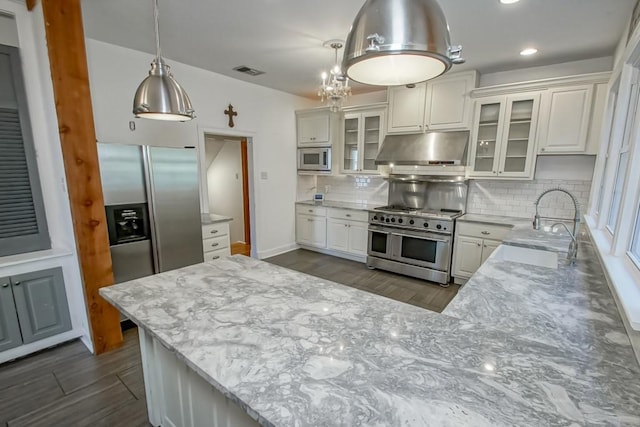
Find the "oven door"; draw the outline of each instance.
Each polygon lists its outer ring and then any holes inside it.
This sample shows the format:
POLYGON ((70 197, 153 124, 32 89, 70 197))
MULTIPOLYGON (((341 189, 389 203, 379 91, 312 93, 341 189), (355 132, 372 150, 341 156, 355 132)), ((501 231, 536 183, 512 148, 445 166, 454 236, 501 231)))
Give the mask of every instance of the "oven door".
POLYGON ((373 225, 370 225, 368 229, 368 238, 367 255, 387 259, 392 259, 391 231, 385 228, 373 225))
POLYGON ((415 232, 403 230, 391 233, 392 256, 394 260, 405 263, 442 271, 449 271, 451 252, 451 235, 441 235, 434 233, 415 232))

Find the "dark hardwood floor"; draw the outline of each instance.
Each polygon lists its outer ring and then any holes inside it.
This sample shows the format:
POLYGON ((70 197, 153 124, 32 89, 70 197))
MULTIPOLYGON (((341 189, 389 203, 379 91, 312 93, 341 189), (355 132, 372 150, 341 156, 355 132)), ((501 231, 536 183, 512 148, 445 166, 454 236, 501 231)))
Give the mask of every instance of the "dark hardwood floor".
POLYGON ((263 260, 271 263, 376 294, 437 312, 441 312, 458 292, 459 285, 453 284, 446 288, 434 283, 408 277, 380 270, 369 270, 365 264, 302 249, 293 251, 263 260))
POLYGON ((134 426, 148 426, 145 397, 137 329, 133 328, 125 331, 125 342, 123 348, 98 356, 92 355, 80 341, 73 341, 19 360, 0 365, 0 426, 134 426))

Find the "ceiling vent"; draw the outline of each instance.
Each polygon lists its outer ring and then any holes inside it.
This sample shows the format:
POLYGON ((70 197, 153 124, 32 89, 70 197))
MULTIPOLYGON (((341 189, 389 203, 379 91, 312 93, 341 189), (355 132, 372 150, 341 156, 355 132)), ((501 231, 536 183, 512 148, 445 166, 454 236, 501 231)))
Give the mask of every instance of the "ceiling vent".
POLYGON ((265 73, 265 72, 242 65, 243 66, 238 66, 234 68, 233 69, 233 70, 253 76, 257 76, 265 73))

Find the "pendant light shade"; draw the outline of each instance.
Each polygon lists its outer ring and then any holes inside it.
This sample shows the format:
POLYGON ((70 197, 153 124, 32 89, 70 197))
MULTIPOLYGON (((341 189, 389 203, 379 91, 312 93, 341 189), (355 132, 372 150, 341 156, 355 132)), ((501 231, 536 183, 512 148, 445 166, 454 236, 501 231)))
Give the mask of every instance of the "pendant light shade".
POLYGON ((343 68, 349 78, 364 84, 387 86, 403 85, 416 83, 434 78, 448 71, 454 63, 462 63, 461 46, 451 46, 447 22, 443 12, 436 0, 367 0, 357 15, 351 28, 346 42, 343 63, 343 68))
POLYGON ((173 78, 169 67, 161 56, 159 37, 157 0, 154 0, 154 11, 156 42, 156 56, 151 64, 151 69, 148 75, 139 86, 134 97, 133 106, 133 112, 136 117, 159 120, 176 121, 185 121, 193 119, 195 115, 190 99, 180 84, 173 78))

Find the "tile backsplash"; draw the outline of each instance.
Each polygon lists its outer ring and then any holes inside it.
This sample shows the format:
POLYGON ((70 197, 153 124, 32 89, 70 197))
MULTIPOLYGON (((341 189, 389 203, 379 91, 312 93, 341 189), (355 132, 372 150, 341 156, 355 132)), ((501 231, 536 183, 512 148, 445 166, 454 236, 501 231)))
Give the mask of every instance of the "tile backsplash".
POLYGON ((388 195, 388 182, 382 178, 377 176, 317 176, 317 189, 313 192, 318 192, 325 193, 325 199, 330 200, 348 202, 361 203, 365 202, 373 204, 379 204, 383 205, 387 203, 388 195))
MULTIPOLYGON (((548 189, 561 187, 574 195, 578 201, 581 212, 585 213, 589 198, 591 184, 591 180, 571 180, 539 179, 531 181, 513 181, 475 180, 469 181, 469 188, 467 206, 467 213, 485 214, 529 218, 533 218, 535 211, 534 203, 540 193, 548 189)), ((573 204, 568 195, 561 193, 550 193, 540 202, 539 211, 542 216, 562 218, 572 218, 574 213, 573 204)))

